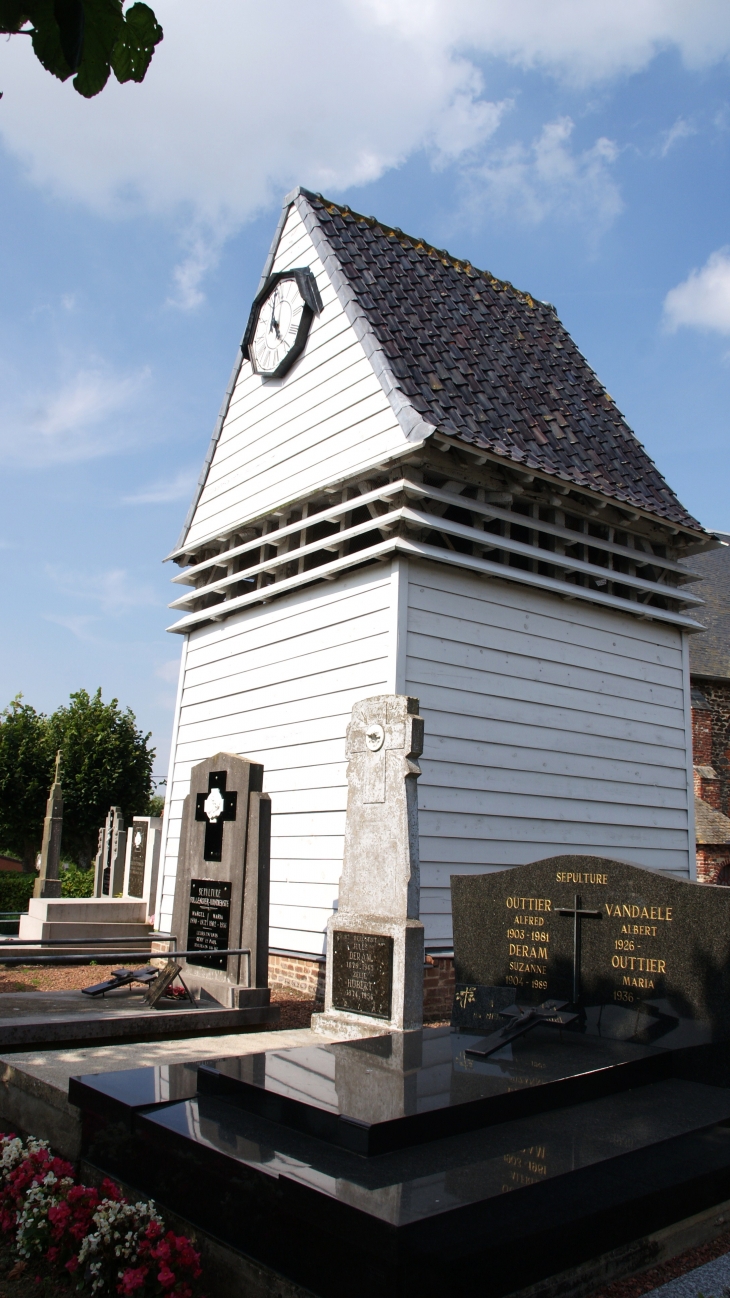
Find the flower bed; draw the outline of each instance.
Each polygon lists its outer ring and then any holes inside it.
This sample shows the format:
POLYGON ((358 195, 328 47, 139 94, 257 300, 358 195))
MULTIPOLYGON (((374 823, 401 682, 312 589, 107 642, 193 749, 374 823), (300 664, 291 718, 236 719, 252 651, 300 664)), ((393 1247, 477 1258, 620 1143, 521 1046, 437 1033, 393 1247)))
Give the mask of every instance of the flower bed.
POLYGON ((72 1165, 54 1155, 46 1141, 3 1134, 0 1138, 0 1229, 6 1237, 13 1237, 20 1264, 43 1258, 70 1290, 106 1298, 118 1294, 146 1298, 152 1295, 164 1295, 168 1298, 203 1298, 197 1283, 201 1275, 200 1259, 189 1238, 165 1230, 164 1223, 153 1202, 128 1203, 109 1179, 102 1183, 101 1190, 77 1183, 72 1165))

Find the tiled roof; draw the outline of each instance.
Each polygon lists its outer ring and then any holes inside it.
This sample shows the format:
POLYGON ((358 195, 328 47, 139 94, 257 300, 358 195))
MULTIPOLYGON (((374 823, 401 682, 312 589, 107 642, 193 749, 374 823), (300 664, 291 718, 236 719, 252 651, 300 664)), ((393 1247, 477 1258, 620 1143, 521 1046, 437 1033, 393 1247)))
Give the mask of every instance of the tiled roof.
POLYGON ((398 385, 424 420, 446 434, 505 458, 527 469, 542 472, 654 514, 673 524, 701 530, 699 523, 683 508, 562 325, 553 307, 425 243, 322 198, 300 190, 389 362, 398 385))
POLYGON ((730 843, 730 819, 712 807, 699 797, 695 797, 695 820, 696 840, 697 844, 723 844, 730 843))
POLYGON ((730 534, 721 532, 716 535, 724 542, 719 549, 693 556, 690 566, 702 575, 702 583, 693 588, 693 593, 700 594, 706 605, 701 609, 700 618, 706 629, 702 635, 692 636, 690 640, 690 672, 698 676, 730 679, 730 543, 730 534))

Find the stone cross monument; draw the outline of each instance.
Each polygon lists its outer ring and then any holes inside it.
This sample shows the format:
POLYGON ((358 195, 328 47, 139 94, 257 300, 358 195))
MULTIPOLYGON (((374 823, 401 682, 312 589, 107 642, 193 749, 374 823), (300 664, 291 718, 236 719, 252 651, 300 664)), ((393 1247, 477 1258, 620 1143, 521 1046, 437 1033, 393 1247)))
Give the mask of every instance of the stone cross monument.
POLYGON ((34 885, 34 898, 61 898, 60 855, 63 815, 63 797, 60 779, 60 761, 61 755, 60 750, 57 754, 54 779, 47 803, 42 842, 40 873, 34 885))
POLYGON ((418 699, 400 695, 380 695, 355 703, 347 733, 348 795, 343 864, 339 895, 339 909, 327 925, 327 969, 324 1013, 313 1017, 313 1027, 324 1032, 331 1029, 357 1036, 422 1027, 424 936, 419 916, 420 898, 417 779, 421 772, 417 760, 423 749, 423 720, 418 714, 418 699))
POLYGON ((175 892, 172 930, 178 938, 178 949, 196 952, 184 962, 185 984, 232 1008, 256 1007, 269 1004, 268 975, 269 878, 270 868, 270 796, 262 792, 263 766, 234 754, 219 753, 192 768, 190 790, 184 804, 175 892), (249 956, 224 956, 216 953, 228 949, 246 949, 249 956))

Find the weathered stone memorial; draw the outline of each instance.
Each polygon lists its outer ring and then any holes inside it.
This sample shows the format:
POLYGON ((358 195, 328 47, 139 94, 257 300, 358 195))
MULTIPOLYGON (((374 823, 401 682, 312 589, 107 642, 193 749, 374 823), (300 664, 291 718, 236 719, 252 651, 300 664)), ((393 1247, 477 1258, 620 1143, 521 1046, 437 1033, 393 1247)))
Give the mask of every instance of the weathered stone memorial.
POLYGON ((270 847, 270 797, 262 792, 263 766, 233 754, 221 753, 193 767, 189 794, 184 805, 173 916, 173 931, 178 939, 178 949, 195 952, 182 962, 186 985, 228 1007, 267 1006, 270 998, 268 986, 268 942, 270 847), (250 954, 231 956, 217 954, 230 949, 247 950, 250 954))
POLYGON ((121 897, 124 883, 125 859, 127 832, 124 827, 124 818, 120 807, 114 806, 109 809, 104 825, 99 832, 98 852, 95 861, 95 873, 94 896, 108 898, 121 897))
POLYGON ((587 1030, 641 1041, 682 1034, 714 1040, 730 1035, 730 890, 676 879, 622 862, 603 858, 561 856, 508 870, 474 876, 452 876, 456 981, 455 1023, 465 1027, 494 1025, 505 1005, 496 1003, 492 1014, 484 1015, 485 1002, 505 997, 529 1007, 554 999, 581 1010, 587 1030))
POLYGON ((154 915, 155 910, 162 831, 162 819, 158 817, 144 816, 135 816, 127 833, 126 857, 123 890, 123 897, 138 900, 145 900, 147 915, 154 915))
POLYGON ((60 761, 61 755, 59 751, 56 758, 54 781, 49 794, 44 822, 41 856, 40 873, 34 887, 34 898, 61 898, 60 855, 63 819, 63 797, 60 779, 60 761))
POLYGON ((380 695, 355 703, 347 732, 348 794, 346 826, 338 912, 328 921, 328 954, 324 1013, 312 1018, 316 1030, 350 1031, 355 1037, 390 1029, 401 1031, 422 1027, 423 965, 423 926, 419 918, 420 891, 418 837, 417 779, 421 772, 417 760, 423 750, 423 724, 417 699, 399 695, 380 695))

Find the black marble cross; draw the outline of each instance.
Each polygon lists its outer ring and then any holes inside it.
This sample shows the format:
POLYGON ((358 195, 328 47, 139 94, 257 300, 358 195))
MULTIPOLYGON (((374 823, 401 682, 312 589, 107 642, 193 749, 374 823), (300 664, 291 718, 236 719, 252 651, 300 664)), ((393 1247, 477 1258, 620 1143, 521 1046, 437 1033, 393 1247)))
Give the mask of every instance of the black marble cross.
POLYGON ((237 803, 237 795, 236 791, 226 792, 227 772, 213 772, 209 774, 208 793, 197 793, 195 819, 206 823, 204 850, 205 861, 221 862, 222 858, 223 836, 223 821, 236 821, 237 803))
POLYGON ((477 1046, 466 1048, 465 1055, 485 1058, 541 1024, 563 1027, 577 1019, 578 1015, 572 1012, 564 1012, 567 1001, 548 1000, 539 1006, 527 1006, 511 1005, 499 1011, 500 1015, 509 1020, 505 1025, 489 1035, 477 1046))
POLYGON ((572 998, 573 1004, 577 1004, 580 996, 581 950, 581 921, 588 918, 601 919, 601 912, 597 910, 581 909, 581 897, 576 893, 573 908, 558 908, 557 914, 572 917, 574 922, 573 959, 573 989, 572 998))

